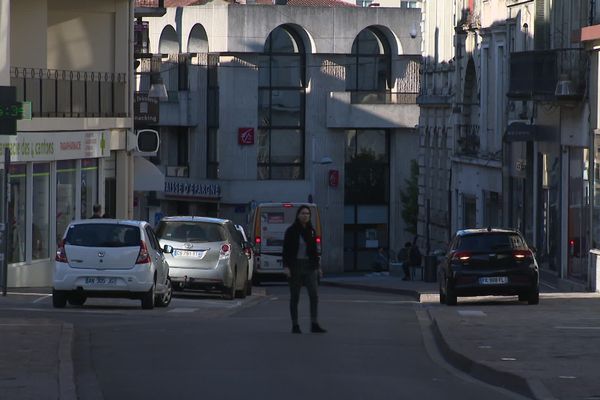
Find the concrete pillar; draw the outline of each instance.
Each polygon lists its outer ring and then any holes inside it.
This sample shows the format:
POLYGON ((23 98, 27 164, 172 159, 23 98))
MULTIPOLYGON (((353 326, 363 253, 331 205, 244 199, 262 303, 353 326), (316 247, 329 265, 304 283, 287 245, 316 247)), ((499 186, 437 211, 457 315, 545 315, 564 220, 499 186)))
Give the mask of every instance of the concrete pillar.
POLYGON ((131 219, 133 216, 133 185, 134 181, 133 176, 133 157, 126 151, 121 150, 116 152, 116 213, 115 217, 119 219, 131 219))
POLYGON ((10 0, 0 0, 0 86, 10 86, 10 40, 10 0))

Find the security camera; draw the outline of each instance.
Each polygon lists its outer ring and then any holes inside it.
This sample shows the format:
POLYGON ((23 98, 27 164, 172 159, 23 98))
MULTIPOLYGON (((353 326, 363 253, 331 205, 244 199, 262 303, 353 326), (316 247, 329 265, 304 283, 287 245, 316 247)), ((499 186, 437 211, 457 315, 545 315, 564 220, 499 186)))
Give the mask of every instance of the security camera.
POLYGON ((409 34, 412 39, 416 38, 417 34, 417 31, 415 27, 413 27, 409 32, 409 34))

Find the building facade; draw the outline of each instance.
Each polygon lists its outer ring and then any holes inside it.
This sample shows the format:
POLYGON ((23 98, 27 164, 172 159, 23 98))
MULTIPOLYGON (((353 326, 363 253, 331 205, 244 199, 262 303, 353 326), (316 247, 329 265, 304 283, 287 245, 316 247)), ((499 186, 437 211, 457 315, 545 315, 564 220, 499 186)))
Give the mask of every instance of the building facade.
MULTIPOLYGON (((430 105, 437 97, 426 95, 436 87, 426 74, 435 67, 424 68, 422 109, 447 109, 449 140, 450 164, 436 172, 429 164, 437 162, 430 136, 436 127, 431 118, 421 117, 423 170, 420 210, 420 234, 429 233, 436 244, 443 241, 433 219, 426 220, 426 201, 434 197, 436 176, 448 175, 448 216, 438 219, 448 226, 446 241, 456 229, 487 226, 502 226, 519 229, 537 252, 537 257, 544 271, 577 285, 590 287, 590 249, 596 246, 593 238, 596 224, 591 207, 593 173, 590 101, 589 58, 580 40, 580 29, 588 23, 592 4, 588 1, 499 0, 495 1, 467 0, 457 1, 454 8, 444 8, 435 1, 425 1, 424 25, 430 28, 425 36, 425 59, 437 59, 437 48, 429 49, 426 43, 439 43, 438 32, 447 32, 437 12, 454 21, 453 32, 454 54, 433 64, 439 68, 443 62, 451 62, 455 79, 449 98, 440 99, 444 107, 430 105)), ((434 200, 429 200, 431 216, 440 208, 434 200)))
POLYGON ((126 149, 127 134, 132 128, 131 80, 132 60, 129 44, 132 34, 133 2, 125 0, 91 1, 1 0, 0 8, 0 87, 17 101, 31 103, 31 118, 17 121, 16 132, 1 131, 0 148, 10 148, 10 164, 2 163, 2 168, 9 173, 6 228, 9 242, 7 286, 51 286, 55 248, 70 220, 90 217, 93 204, 101 203, 108 214, 121 218, 131 217, 133 209, 132 174, 132 161, 126 149))
POLYGON ((397 251, 403 241, 410 239, 401 216, 400 194, 409 175, 411 159, 417 159, 418 137, 416 130, 419 111, 415 101, 419 89, 420 39, 410 28, 420 22, 420 9, 363 8, 336 4, 330 7, 304 7, 289 5, 234 4, 214 2, 205 5, 169 8, 164 18, 148 20, 150 53, 161 59, 162 80, 167 83, 169 98, 160 102, 160 117, 157 125, 161 135, 161 150, 153 160, 165 174, 165 188, 146 197, 140 196, 138 212, 152 221, 162 215, 189 214, 222 216, 246 226, 254 206, 261 202, 315 202, 319 206, 323 225, 324 269, 331 272, 370 269, 377 247, 397 251))

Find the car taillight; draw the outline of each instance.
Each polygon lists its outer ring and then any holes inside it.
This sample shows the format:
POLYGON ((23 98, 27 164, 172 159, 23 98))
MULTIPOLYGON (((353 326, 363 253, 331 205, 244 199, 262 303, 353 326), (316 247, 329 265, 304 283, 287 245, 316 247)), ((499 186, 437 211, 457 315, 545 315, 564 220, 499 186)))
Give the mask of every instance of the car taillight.
POLYGON ((136 264, 146 264, 151 262, 150 256, 146 245, 143 239, 140 243, 140 248, 137 259, 135 263, 136 264))
POLYGON ((228 258, 230 254, 230 251, 231 249, 229 244, 222 244, 220 250, 220 258, 228 258))
POLYGON ((522 260, 526 258, 528 258, 532 256, 532 254, 530 250, 517 250, 513 251, 513 257, 518 260, 522 260))
POLYGON ((60 262, 66 263, 68 262, 65 249, 65 242, 63 239, 59 244, 56 253, 55 261, 60 262))
POLYGON ((320 255, 321 251, 321 246, 322 248, 321 241, 321 237, 319 236, 316 237, 316 243, 317 251, 320 255))
POLYGON ((457 260, 463 262, 468 261, 471 257, 471 253, 466 251, 457 251, 459 252, 455 252, 452 257, 453 260, 457 260))
POLYGON ((248 247, 244 249, 244 253, 246 254, 248 258, 251 258, 252 256, 252 252, 250 248, 248 247))
POLYGON ((261 246, 261 241, 262 243, 261 237, 256 237, 255 240, 255 253, 260 254, 261 246))

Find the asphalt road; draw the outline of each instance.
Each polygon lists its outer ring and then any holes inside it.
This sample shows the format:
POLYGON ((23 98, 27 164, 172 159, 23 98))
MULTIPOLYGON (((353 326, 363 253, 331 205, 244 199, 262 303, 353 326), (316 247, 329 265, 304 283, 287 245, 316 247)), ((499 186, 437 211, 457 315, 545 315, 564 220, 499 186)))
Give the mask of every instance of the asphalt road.
POLYGON ((229 301, 207 296, 177 296, 167 309, 141 310, 138 301, 91 299, 82 307, 68 307, 63 310, 52 310, 49 297, 13 296, 15 314, 61 319, 73 324, 75 333, 73 357, 78 397, 83 400, 152 399, 328 399, 481 399, 492 400, 521 398, 506 391, 480 383, 450 368, 437 354, 427 333, 423 334, 418 303, 407 297, 327 287, 321 287, 320 323, 330 332, 321 335, 309 333, 307 293, 302 293, 300 308, 302 335, 291 335, 288 309, 289 292, 284 285, 266 286, 267 296, 253 296, 243 300, 229 301))

